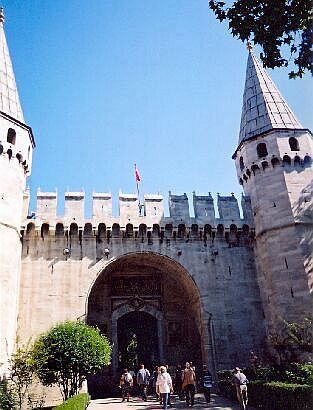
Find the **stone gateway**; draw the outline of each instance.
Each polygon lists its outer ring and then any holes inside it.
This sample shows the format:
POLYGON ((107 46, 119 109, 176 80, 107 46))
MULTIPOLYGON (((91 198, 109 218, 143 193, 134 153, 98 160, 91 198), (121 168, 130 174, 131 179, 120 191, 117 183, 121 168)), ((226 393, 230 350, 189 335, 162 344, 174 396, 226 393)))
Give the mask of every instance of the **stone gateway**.
POLYGON ((312 193, 312 134, 301 125, 256 57, 249 49, 239 141, 234 156, 239 182, 246 193, 241 199, 242 219, 235 196, 217 196, 219 216, 215 215, 212 195, 205 196, 193 195, 194 216, 190 216, 188 195, 169 194, 169 217, 164 217, 163 195, 146 194, 139 213, 138 195, 119 193, 119 217, 112 215, 112 193, 92 193, 92 218, 86 219, 84 215, 84 192, 67 192, 65 196, 65 212, 63 216, 57 214, 57 194, 53 192, 37 192, 37 211, 30 217, 28 207, 30 193, 26 189, 26 179, 30 175, 35 144, 31 128, 24 121, 4 32, 4 17, 1 10, 0 17, 0 296, 0 372, 2 376, 8 372, 8 361, 16 346, 16 340, 25 343, 59 322, 66 320, 81 320, 100 329, 113 343, 112 365, 100 377, 89 380, 89 387, 95 396, 110 388, 105 375, 117 376, 123 366, 142 361, 150 367, 159 362, 175 365, 191 359, 198 368, 205 363, 214 375, 218 369, 233 367, 235 363, 247 364, 250 349, 262 356, 266 334, 280 323, 281 318, 291 321, 299 320, 312 311, 311 291, 313 286, 312 267, 313 220, 312 193))

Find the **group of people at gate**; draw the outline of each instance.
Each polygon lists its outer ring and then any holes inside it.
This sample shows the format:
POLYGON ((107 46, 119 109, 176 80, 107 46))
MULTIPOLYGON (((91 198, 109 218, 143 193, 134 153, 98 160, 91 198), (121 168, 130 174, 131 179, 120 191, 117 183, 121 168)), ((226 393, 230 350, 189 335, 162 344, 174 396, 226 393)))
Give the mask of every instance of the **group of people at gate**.
POLYGON ((175 392, 181 400, 186 400, 187 407, 192 407, 194 404, 194 398, 197 386, 201 387, 204 393, 207 402, 210 402, 210 391, 213 385, 213 376, 204 364, 200 375, 196 376, 196 369, 191 362, 186 362, 185 367, 178 365, 175 370, 175 374, 171 377, 168 365, 157 366, 151 374, 142 363, 136 375, 132 370, 124 369, 120 379, 120 387, 122 390, 122 401, 129 400, 135 384, 136 384, 140 395, 144 401, 147 401, 147 392, 155 395, 157 399, 165 410, 169 407, 172 407, 171 397, 175 392))
MULTIPOLYGON (((176 393, 180 400, 186 400, 187 407, 192 407, 194 404, 194 397, 198 386, 204 394, 206 402, 209 403, 211 398, 211 389, 213 386, 213 378, 211 373, 204 364, 200 375, 196 376, 196 369, 191 362, 186 362, 184 370, 180 364, 175 368, 175 373, 172 378, 168 370, 168 365, 157 366, 151 374, 142 363, 136 375, 133 370, 124 369, 120 379, 119 385, 122 390, 122 401, 129 400, 135 383, 137 385, 139 393, 143 400, 147 402, 147 396, 148 392, 155 395, 157 400, 159 400, 164 410, 172 406, 171 399, 171 394, 176 393)), ((241 409, 245 410, 248 402, 247 387, 248 380, 246 376, 242 373, 240 368, 236 367, 233 375, 232 382, 236 389, 237 396, 241 409)))

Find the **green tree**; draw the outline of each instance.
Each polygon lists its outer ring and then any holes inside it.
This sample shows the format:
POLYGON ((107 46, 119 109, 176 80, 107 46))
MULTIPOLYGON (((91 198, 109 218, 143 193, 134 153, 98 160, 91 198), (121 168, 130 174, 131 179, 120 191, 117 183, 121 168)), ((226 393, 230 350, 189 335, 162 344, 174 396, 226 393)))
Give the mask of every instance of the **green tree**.
POLYGON ((0 409, 3 410, 10 410, 14 409, 17 403, 17 398, 15 393, 9 384, 7 380, 3 379, 5 380, 0 381, 0 409))
POLYGON ((19 347, 16 351, 12 356, 10 362, 10 374, 9 379, 11 387, 15 393, 17 397, 17 407, 21 409, 25 408, 27 402, 31 403, 31 397, 29 393, 29 389, 31 385, 33 380, 34 370, 34 364, 33 364, 31 348, 29 345, 25 347, 19 347))
POLYGON ((34 344, 32 356, 35 364, 35 371, 40 381, 45 385, 50 385, 54 384, 58 385, 62 393, 64 400, 76 394, 87 376, 94 374, 104 366, 109 364, 111 355, 111 346, 107 339, 100 334, 99 330, 91 327, 81 322, 74 322, 68 321, 54 327, 44 334, 39 337, 34 344))
POLYGON ((288 66, 292 60, 297 70, 289 73, 290 78, 302 77, 306 70, 313 73, 312 59, 313 61, 312 42, 313 32, 312 27, 313 15, 312 2, 309 0, 248 0, 226 1, 210 0, 209 5, 218 20, 222 21, 226 20, 232 35, 238 38, 244 42, 249 40, 262 47, 263 51, 260 56, 265 67, 273 68, 283 66, 288 66))
POLYGON ((313 340, 313 316, 309 316, 298 322, 289 323, 283 320, 279 329, 271 333, 268 338, 269 344, 275 354, 270 354, 271 361, 272 361, 280 366, 284 366, 289 363, 294 362, 300 362, 311 361, 313 350, 312 346, 313 340))

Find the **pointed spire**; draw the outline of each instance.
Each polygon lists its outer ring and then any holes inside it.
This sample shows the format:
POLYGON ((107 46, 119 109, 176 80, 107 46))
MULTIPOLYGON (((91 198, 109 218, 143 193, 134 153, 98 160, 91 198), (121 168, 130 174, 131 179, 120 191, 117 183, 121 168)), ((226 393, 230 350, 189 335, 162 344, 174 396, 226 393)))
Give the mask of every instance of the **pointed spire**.
POLYGON ((24 118, 20 103, 13 70, 5 35, 3 25, 4 21, 4 17, 3 8, 0 8, 0 110, 6 114, 24 123, 24 118))
POLYGON ((245 88, 243 98, 243 104, 239 140, 239 145, 242 141, 273 129, 304 129, 292 111, 267 73, 258 59, 254 55, 252 51, 252 45, 248 42, 247 47, 249 52, 246 73, 246 77, 245 88))

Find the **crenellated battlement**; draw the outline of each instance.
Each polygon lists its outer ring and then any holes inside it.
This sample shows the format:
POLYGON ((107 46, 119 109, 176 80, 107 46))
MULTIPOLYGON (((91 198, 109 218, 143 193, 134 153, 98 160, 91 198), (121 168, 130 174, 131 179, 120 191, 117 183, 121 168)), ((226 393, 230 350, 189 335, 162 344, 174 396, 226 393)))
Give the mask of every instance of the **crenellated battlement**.
POLYGON ((228 232, 236 233, 240 231, 253 228, 251 204, 248 197, 243 196, 241 203, 244 218, 241 218, 238 202, 234 195, 217 197, 217 206, 220 215, 219 219, 215 214, 214 201, 211 195, 205 196, 198 196, 193 192, 194 217, 190 215, 188 197, 186 193, 182 195, 174 195, 169 192, 169 217, 164 217, 164 200, 161 194, 145 194, 143 203, 139 203, 137 194, 131 194, 119 193, 119 217, 113 216, 112 205, 112 195, 108 193, 92 193, 92 218, 84 218, 85 192, 66 192, 65 197, 65 210, 63 216, 57 215, 58 197, 56 192, 37 192, 37 211, 25 219, 21 228, 23 233, 30 235, 34 234, 43 236, 47 232, 57 235, 63 234, 100 235, 107 237, 131 237, 155 235, 167 238, 198 238, 202 239, 208 234, 219 234, 223 235, 228 232))

